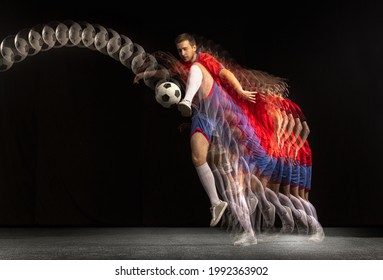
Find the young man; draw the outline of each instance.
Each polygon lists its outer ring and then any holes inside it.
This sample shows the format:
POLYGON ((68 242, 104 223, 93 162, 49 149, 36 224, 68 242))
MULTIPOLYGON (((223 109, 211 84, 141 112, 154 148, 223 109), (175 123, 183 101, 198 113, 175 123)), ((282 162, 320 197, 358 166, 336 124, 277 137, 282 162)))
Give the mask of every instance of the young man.
MULTIPOLYGON (((230 85, 233 91, 241 98, 250 102, 254 102, 256 92, 244 90, 239 82, 232 72, 225 68, 222 64, 209 54, 198 51, 195 39, 191 34, 183 33, 175 38, 175 43, 180 59, 170 70, 174 73, 179 74, 186 83, 185 95, 183 99, 179 104, 178 108, 182 116, 191 117, 193 113, 191 128, 191 136, 190 141, 191 147, 192 161, 201 182, 209 198, 211 205, 211 212, 212 216, 210 226, 216 226, 219 222, 227 207, 227 202, 221 200, 217 192, 214 176, 210 167, 207 161, 208 152, 212 135, 214 128, 214 121, 210 115, 218 105, 219 96, 223 91, 219 88, 223 84, 230 85)), ((143 78, 143 73, 139 73, 134 77, 134 82, 137 83, 143 78)))

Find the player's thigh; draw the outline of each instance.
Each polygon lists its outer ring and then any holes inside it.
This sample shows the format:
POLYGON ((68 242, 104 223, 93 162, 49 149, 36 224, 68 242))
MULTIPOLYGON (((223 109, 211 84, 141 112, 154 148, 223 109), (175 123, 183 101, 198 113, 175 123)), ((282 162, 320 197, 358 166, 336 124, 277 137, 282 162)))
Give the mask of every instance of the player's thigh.
POLYGON ((202 164, 206 161, 208 153, 209 146, 209 142, 205 135, 203 133, 199 132, 195 132, 191 137, 190 143, 191 145, 191 149, 193 162, 198 164, 198 163, 202 164))

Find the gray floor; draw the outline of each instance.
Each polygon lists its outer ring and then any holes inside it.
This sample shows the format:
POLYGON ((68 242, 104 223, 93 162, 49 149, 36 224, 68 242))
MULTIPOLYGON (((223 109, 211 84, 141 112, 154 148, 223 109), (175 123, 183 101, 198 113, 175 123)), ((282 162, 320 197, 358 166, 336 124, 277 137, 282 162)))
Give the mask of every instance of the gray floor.
POLYGON ((323 228, 327 237, 319 244, 309 241, 307 236, 289 235, 278 235, 259 237, 258 244, 244 247, 234 246, 233 241, 228 232, 221 228, 153 228, 121 227, 31 227, 27 228, 17 227, 2 227, 0 231, 0 259, 5 260, 144 260, 209 260, 228 259, 237 260, 252 259, 275 260, 297 260, 301 259, 314 260, 383 260, 383 228, 323 228))

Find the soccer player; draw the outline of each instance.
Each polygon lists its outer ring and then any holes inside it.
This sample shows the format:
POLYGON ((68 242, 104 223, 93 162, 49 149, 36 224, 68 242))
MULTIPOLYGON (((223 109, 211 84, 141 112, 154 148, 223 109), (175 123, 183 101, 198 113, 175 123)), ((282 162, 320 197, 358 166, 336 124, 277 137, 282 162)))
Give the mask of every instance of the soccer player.
MULTIPOLYGON (((192 118, 191 136, 190 140, 192 157, 192 161, 201 182, 209 198, 211 205, 211 212, 212 216, 210 226, 216 226, 220 220, 227 207, 227 202, 221 200, 218 195, 216 188, 214 176, 207 160, 208 151, 214 126, 212 118, 207 114, 215 112, 209 112, 208 106, 217 106, 217 95, 221 94, 220 86, 221 81, 228 82, 239 96, 251 102, 254 102, 256 92, 244 90, 239 82, 232 72, 227 69, 211 55, 197 51, 197 47, 195 39, 191 34, 183 33, 176 37, 175 43, 180 59, 180 60, 172 66, 172 71, 178 73, 186 83, 185 98, 179 103, 179 109, 182 115, 187 117, 192 115, 192 102, 194 102, 194 114, 192 118), (195 99, 194 98, 198 91, 199 97, 195 99)), ((143 78, 144 73, 140 73, 135 76, 134 81, 136 83, 143 78)))
POLYGON ((296 121, 302 123, 302 129, 296 141, 296 150, 295 154, 297 161, 296 165, 299 166, 297 185, 293 192, 293 196, 291 198, 293 204, 300 208, 303 207, 307 215, 307 219, 311 232, 310 240, 317 242, 321 242, 324 238, 325 235, 322 227, 319 222, 316 210, 312 203, 308 199, 308 193, 311 189, 312 155, 308 140, 308 136, 310 131, 306 118, 298 104, 289 99, 288 102, 296 113, 296 121))

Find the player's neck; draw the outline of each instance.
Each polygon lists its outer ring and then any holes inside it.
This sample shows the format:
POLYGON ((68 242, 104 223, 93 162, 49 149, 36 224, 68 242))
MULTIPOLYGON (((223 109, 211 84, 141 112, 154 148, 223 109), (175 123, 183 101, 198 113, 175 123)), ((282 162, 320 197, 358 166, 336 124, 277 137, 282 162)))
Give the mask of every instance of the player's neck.
POLYGON ((191 62, 195 62, 196 61, 199 54, 198 52, 195 52, 192 58, 191 62))

